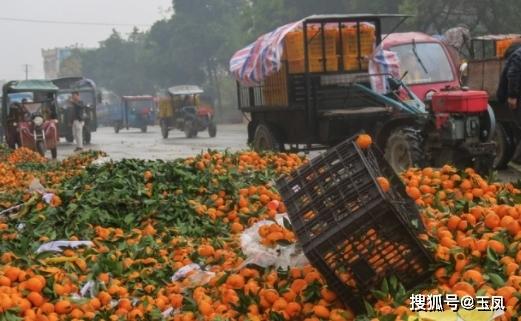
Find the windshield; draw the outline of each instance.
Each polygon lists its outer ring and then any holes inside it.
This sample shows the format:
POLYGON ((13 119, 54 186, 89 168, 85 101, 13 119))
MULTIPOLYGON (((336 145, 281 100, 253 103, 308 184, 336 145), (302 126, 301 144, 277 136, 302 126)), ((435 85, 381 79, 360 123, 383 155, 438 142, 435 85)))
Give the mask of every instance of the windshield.
MULTIPOLYGON (((80 100, 86 105, 91 105, 92 107, 95 103, 95 98, 93 93, 91 92, 79 92, 80 96, 80 100)), ((67 103, 70 99, 71 95, 71 93, 59 93, 57 97, 57 103, 58 107, 62 108, 66 108, 67 107, 67 103)))
POLYGON ((406 44, 397 46, 390 48, 397 54, 400 61, 400 73, 408 72, 407 76, 403 79, 406 84, 421 84, 453 81, 454 79, 450 63, 446 54, 441 45, 437 43, 417 43, 414 49, 414 44, 406 44))
POLYGON ((153 100, 127 100, 127 106, 132 109, 142 109, 146 108, 151 109, 153 108, 154 102, 153 100))
POLYGON ((33 101, 34 96, 32 92, 24 92, 20 93, 16 93, 8 94, 8 104, 15 103, 21 103, 23 99, 25 99, 29 102, 33 101))

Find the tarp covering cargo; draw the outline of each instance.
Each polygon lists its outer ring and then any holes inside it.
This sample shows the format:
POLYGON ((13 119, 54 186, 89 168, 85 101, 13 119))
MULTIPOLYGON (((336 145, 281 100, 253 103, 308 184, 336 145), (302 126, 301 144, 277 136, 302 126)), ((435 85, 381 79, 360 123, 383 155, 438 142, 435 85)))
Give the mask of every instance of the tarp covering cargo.
MULTIPOLYGON (((302 20, 284 25, 269 33, 263 35, 251 44, 235 53, 230 62, 230 71, 241 84, 247 86, 255 86, 261 84, 264 79, 280 70, 282 66, 285 55, 289 55, 295 50, 289 50, 285 54, 285 40, 289 40, 294 44, 300 40, 303 47, 305 39, 296 37, 291 40, 286 38, 298 31, 303 29, 303 23, 307 18, 302 20)), ((330 31, 338 30, 338 23, 325 24, 326 34, 326 39, 325 50, 328 59, 337 59, 336 45, 336 41, 329 41, 330 31)), ((360 54, 365 57, 370 51, 371 55, 374 48, 374 25, 363 22, 359 24, 363 28, 371 30, 372 34, 368 45, 368 49, 360 54)), ((356 26, 356 23, 342 23, 342 32, 352 29, 356 26)), ((342 54, 346 57, 355 57, 352 52, 348 52, 345 47, 342 54)), ((313 72, 313 61, 310 60, 310 71, 313 72)), ((344 46, 347 46, 348 39, 344 37, 344 46)), ((320 42, 320 36, 312 35, 319 40, 314 43, 320 42)), ((334 70, 328 69, 331 71, 337 71, 335 64, 332 64, 334 70)), ((299 69, 303 72, 304 66, 302 63, 299 69)), ((308 48, 308 53, 312 55, 312 51, 308 48)), ((316 28, 318 35, 320 28, 316 28)), ((308 38, 308 47, 309 41, 313 38, 308 38)), ((286 58, 291 62, 290 57, 286 58)))

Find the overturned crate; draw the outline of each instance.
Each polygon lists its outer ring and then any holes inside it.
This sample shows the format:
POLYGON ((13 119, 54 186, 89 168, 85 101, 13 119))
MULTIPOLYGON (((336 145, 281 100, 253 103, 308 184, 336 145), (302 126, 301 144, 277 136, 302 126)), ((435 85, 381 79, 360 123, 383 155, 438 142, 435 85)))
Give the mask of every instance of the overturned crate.
POLYGON ((423 227, 416 205, 405 195, 405 187, 377 148, 359 149, 354 137, 336 146, 290 174, 279 179, 277 187, 287 207, 291 223, 308 259, 324 276, 330 287, 335 290, 343 301, 357 311, 363 311, 364 307, 363 300, 372 300, 371 290, 378 288, 384 279, 393 275, 397 277, 406 288, 412 288, 427 279, 430 275, 429 267, 433 259, 416 236, 423 227), (386 177, 392 188, 385 192, 378 183, 378 177, 386 177))

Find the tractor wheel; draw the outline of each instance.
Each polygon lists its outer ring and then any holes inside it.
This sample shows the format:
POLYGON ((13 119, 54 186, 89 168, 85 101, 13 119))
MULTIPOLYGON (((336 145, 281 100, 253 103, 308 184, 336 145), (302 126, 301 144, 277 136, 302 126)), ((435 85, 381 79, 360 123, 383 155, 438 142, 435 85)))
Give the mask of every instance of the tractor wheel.
POLYGON ((162 120, 160 121, 161 133, 163 138, 166 139, 168 138, 169 134, 168 126, 166 120, 162 120))
POLYGON ((281 151, 281 145, 280 143, 267 125, 263 124, 259 124, 256 128, 253 140, 253 149, 256 151, 281 151))
POLYGON ((190 138, 194 137, 194 121, 191 119, 187 119, 186 121, 185 119, 184 130, 184 131, 186 138, 190 138))
POLYGON ((214 122, 210 122, 210 124, 208 126, 208 130, 209 136, 213 138, 214 137, 216 137, 217 131, 217 127, 215 123, 214 122))
POLYGON ((406 127, 394 131, 390 136, 385 145, 385 157, 386 159, 394 170, 398 174, 411 167, 423 167, 425 164, 424 151, 422 147, 423 145, 423 140, 420 131, 410 127, 406 127))
POLYGON ((495 136, 493 139, 496 144, 496 155, 493 162, 493 169, 505 169, 510 161, 514 153, 514 147, 513 143, 504 126, 498 121, 496 124, 495 136))
POLYGON ((36 144, 36 150, 41 156, 45 157, 46 148, 45 147, 45 143, 42 141, 37 141, 36 144))

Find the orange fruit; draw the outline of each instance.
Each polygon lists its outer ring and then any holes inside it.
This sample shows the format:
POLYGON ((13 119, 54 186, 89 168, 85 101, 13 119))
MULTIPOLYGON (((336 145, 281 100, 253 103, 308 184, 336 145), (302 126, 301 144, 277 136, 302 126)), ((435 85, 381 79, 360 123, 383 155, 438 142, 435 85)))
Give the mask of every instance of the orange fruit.
POLYGON ((313 307, 313 313, 318 317, 324 319, 328 319, 330 315, 330 312, 328 308, 322 305, 317 305, 313 307))
POLYGON ((499 254, 503 254, 505 252, 505 248, 504 244, 498 241, 494 240, 489 240, 488 243, 488 247, 489 247, 499 254))
POLYGON ((28 294, 27 298, 31 303, 32 305, 36 307, 40 307, 44 302, 44 299, 40 293, 36 292, 32 292, 28 294))
POLYGON ((33 277, 26 281, 26 289, 30 291, 37 292, 41 292, 43 289, 45 285, 45 283, 42 283, 41 279, 34 277, 33 277))
POLYGON ((366 149, 370 147, 372 143, 372 139, 370 135, 364 134, 362 134, 358 136, 356 140, 356 144, 362 149, 366 149))
POLYGON ((485 226, 491 229, 492 229, 499 226, 501 221, 498 215, 494 213, 489 213, 485 218, 485 226))
POLYGON ((383 177, 377 177, 377 181, 382 190, 382 191, 387 192, 390 190, 390 184, 387 178, 383 177))
POLYGON ((55 312, 59 314, 69 314, 72 310, 73 308, 71 303, 67 300, 61 300, 56 303, 54 307, 55 312))

